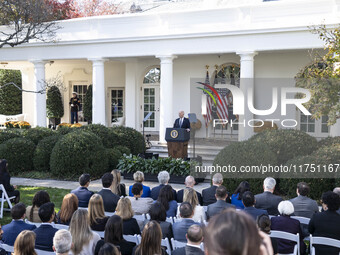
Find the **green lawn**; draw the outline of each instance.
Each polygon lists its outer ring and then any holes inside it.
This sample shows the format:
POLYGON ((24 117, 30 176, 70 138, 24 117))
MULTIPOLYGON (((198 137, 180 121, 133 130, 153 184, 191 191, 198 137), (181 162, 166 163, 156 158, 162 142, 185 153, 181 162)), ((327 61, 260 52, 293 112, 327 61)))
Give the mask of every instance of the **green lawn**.
MULTIPOLYGON (((59 212, 63 198, 66 194, 70 192, 70 190, 54 188, 37 187, 23 186, 19 186, 18 189, 20 191, 21 197, 20 202, 22 202, 27 206, 31 205, 32 204, 32 200, 34 196, 37 191, 44 190, 48 192, 50 196, 51 202, 55 203, 55 210, 59 212)), ((8 212, 4 211, 4 217, 0 220, 0 224, 3 225, 8 224, 11 220, 10 212, 8 212)))

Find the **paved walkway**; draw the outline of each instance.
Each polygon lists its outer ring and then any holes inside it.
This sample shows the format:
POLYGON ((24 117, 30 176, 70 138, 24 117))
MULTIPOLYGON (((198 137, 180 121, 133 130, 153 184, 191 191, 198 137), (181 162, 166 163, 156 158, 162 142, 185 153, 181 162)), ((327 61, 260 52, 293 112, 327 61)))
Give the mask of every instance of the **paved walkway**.
MULTIPOLYGON (((49 179, 42 180, 44 179, 38 179, 22 178, 12 177, 11 180, 11 184, 14 185, 28 186, 41 187, 59 188, 63 189, 67 189, 71 190, 76 188, 80 185, 79 184, 78 182, 70 181, 48 180, 49 179)), ((92 181, 89 187, 89 189, 96 192, 102 189, 101 181, 100 179, 98 180, 92 181)), ((208 183, 198 183, 200 184, 195 185, 195 190, 199 191, 197 192, 202 192, 202 188, 203 190, 211 185, 208 183)), ((176 184, 170 183, 172 187, 176 190, 178 190, 183 189, 184 185, 185 184, 176 184)), ((143 184, 152 188, 159 185, 157 184, 159 183, 154 182, 143 182, 143 184)), ((135 183, 131 180, 124 180, 122 177, 122 182, 123 184, 124 182, 127 187, 135 183)))

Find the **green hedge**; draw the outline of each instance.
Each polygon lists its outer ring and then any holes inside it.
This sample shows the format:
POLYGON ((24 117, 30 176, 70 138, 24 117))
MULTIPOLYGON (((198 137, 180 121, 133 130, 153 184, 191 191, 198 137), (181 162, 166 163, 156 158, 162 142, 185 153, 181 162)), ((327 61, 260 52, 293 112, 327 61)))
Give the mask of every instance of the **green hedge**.
POLYGON ((52 151, 54 147, 57 142, 61 137, 61 135, 55 135, 49 136, 42 139, 38 144, 35 150, 33 160, 34 167, 35 171, 39 171, 43 172, 46 171, 50 171, 50 159, 52 151))
POLYGON ((114 141, 112 141, 112 139, 110 136, 110 129, 100 124, 89 124, 91 125, 86 125, 81 127, 80 129, 91 132, 98 136, 101 140, 105 148, 113 148, 114 141))
POLYGON ((12 132, 1 131, 0 134, 0 144, 1 144, 6 141, 10 139, 20 137, 20 135, 16 133, 12 132))
POLYGON ((227 189, 232 195, 238 186, 242 181, 247 181, 250 185, 252 194, 258 194, 263 192, 263 180, 265 179, 251 178, 246 178, 248 179, 240 178, 226 178, 225 180, 224 178, 223 184, 227 189))
POLYGON ((318 142, 318 148, 325 146, 329 146, 335 144, 340 144, 340 136, 335 136, 337 137, 328 137, 323 139, 318 142))
POLYGON ((31 140, 23 138, 15 138, 8 140, 0 145, 0 158, 6 159, 8 161, 9 167, 8 165, 9 171, 13 174, 17 174, 23 171, 29 171, 33 170, 33 156, 35 145, 31 140))
POLYGON ((108 170, 108 156, 102 143, 101 139, 92 133, 87 131, 77 130, 77 132, 72 132, 62 137, 56 144, 52 151, 50 162, 50 165, 52 174, 58 177, 76 177, 83 173, 87 172, 94 177, 99 177, 108 170))
POLYGON ((135 155, 138 155, 139 153, 143 153, 145 145, 143 137, 141 133, 136 130, 132 128, 120 126, 116 127, 111 128, 111 133, 112 131, 111 137, 113 144, 113 146, 122 145, 120 146, 125 146, 130 149, 131 153, 135 155))
POLYGON ((23 134, 24 137, 31 140, 32 141, 37 145, 40 141, 41 140, 46 137, 50 136, 54 134, 54 131, 50 129, 46 128, 38 127, 34 128, 31 128, 24 131, 23 134))
POLYGON ((259 144, 268 145, 271 150, 277 155, 277 160, 278 164, 283 164, 294 157, 299 156, 307 155, 311 153, 316 150, 318 146, 316 138, 313 137, 302 131, 290 129, 280 129, 278 130, 270 130, 264 131, 250 138, 250 141, 258 142, 259 144))

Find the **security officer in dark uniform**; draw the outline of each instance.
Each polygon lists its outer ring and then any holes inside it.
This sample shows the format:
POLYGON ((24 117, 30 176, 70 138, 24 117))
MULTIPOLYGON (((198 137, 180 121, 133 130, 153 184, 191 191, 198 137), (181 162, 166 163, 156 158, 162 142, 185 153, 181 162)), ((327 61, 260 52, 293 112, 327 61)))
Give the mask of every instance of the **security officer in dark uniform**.
POLYGON ((78 123, 78 112, 80 105, 80 100, 77 96, 77 92, 73 92, 72 94, 72 98, 70 99, 70 103, 69 103, 71 107, 71 124, 74 124, 74 122, 78 123))

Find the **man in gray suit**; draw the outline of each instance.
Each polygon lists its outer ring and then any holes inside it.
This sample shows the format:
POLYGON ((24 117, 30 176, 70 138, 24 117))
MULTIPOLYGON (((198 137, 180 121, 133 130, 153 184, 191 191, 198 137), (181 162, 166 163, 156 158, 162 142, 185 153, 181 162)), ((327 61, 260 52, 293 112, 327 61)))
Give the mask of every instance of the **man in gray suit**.
POLYGON ((293 204, 294 208, 294 215, 297 216, 303 217, 310 218, 316 213, 319 211, 318 205, 316 201, 311 199, 306 196, 310 193, 310 188, 307 183, 303 182, 299 182, 297 185, 297 189, 296 191, 297 195, 298 196, 290 200, 293 204))
POLYGON ((187 243, 186 247, 179 248, 173 251, 172 254, 175 255, 204 255, 204 252, 201 250, 200 245, 203 240, 203 231, 201 227, 201 226, 195 224, 190 226, 186 235, 187 243))
MULTIPOLYGON (((337 188, 334 188, 333 192, 339 195, 340 197, 340 187, 335 187, 337 188)), ((340 214, 340 207, 337 211, 338 214, 340 214)))
POLYGON ((255 195, 255 207, 259 209, 265 210, 267 211, 269 215, 275 215, 275 216, 279 215, 278 209, 278 205, 283 199, 279 196, 274 195, 273 193, 275 189, 276 183, 275 179, 271 177, 267 177, 264 181, 263 187, 264 191, 263 193, 255 195))
POLYGON ((228 208, 235 208, 235 206, 226 202, 227 196, 228 198, 228 193, 226 187, 221 185, 216 190, 215 196, 217 201, 215 203, 208 205, 207 210, 207 219, 209 219, 215 215, 228 208))
POLYGON ((180 206, 180 215, 182 219, 178 222, 174 222, 173 227, 172 226, 174 239, 181 242, 186 242, 186 234, 190 226, 195 224, 199 225, 199 223, 195 222, 192 218, 194 214, 193 208, 192 208, 191 204, 187 202, 183 202, 180 206))

